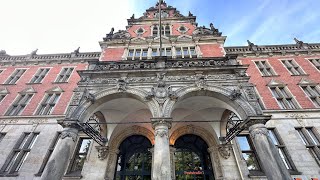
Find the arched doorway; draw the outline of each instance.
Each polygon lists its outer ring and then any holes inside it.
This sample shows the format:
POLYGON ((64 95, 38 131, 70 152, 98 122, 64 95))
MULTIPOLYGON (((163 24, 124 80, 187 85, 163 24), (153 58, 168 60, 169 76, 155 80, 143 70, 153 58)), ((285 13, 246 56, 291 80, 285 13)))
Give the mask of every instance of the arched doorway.
POLYGON ((175 160, 175 170, 176 180, 214 180, 214 177, 211 162, 210 156, 208 152, 208 146, 204 140, 200 137, 196 135, 188 134, 180 137, 176 140, 174 146, 176 149, 174 160, 175 160))
POLYGON ((120 180, 151 180, 151 173, 152 155, 149 149, 152 145, 148 138, 140 135, 134 135, 125 139, 121 144, 119 149, 120 151, 118 157, 117 165, 116 169, 115 178, 113 179, 120 180))

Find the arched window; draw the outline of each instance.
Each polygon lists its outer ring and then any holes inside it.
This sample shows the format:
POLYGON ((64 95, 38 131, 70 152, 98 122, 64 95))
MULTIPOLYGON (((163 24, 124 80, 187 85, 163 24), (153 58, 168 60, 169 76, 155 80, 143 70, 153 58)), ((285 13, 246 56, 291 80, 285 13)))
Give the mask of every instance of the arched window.
POLYGON ((158 26, 156 24, 153 28, 153 36, 156 36, 154 37, 158 36, 158 26))
POLYGON ((146 137, 139 135, 134 135, 125 139, 121 144, 119 149, 120 151, 118 158, 117 165, 117 170, 114 179, 124 180, 129 179, 136 179, 147 180, 151 179, 151 171, 152 155, 149 150, 152 146, 151 142, 146 137))
POLYGON ((214 180, 214 177, 211 162, 210 156, 208 152, 208 146, 204 140, 200 137, 192 134, 188 134, 178 138, 175 143, 174 147, 176 148, 175 158, 175 174, 177 180, 188 179, 214 180))

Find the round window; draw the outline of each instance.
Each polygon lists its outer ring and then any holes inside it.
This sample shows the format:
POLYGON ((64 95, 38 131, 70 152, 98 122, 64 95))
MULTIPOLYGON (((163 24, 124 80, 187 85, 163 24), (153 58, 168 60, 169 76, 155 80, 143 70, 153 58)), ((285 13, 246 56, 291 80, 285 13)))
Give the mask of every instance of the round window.
POLYGON ((180 26, 179 29, 179 31, 183 33, 187 31, 186 27, 184 26, 180 26))
POLYGON ((143 28, 139 28, 136 32, 138 33, 136 34, 143 34, 144 33, 144 29, 143 28))

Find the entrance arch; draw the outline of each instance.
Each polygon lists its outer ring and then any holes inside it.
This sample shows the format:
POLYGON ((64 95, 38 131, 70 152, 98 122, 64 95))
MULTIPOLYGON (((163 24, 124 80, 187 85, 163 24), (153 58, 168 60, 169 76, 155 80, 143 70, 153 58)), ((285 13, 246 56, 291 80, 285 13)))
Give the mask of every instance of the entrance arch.
POLYGON ((120 144, 116 170, 114 179, 121 180, 133 179, 146 180, 151 180, 151 173, 152 155, 149 149, 152 148, 152 145, 148 138, 141 135, 133 135, 128 137, 120 144))
POLYGON ((206 142, 200 137, 196 135, 190 134, 185 134, 187 135, 180 136, 175 142, 174 146, 176 150, 174 159, 175 171, 176 180, 187 180, 185 179, 192 180, 214 180, 212 165, 210 156, 208 152, 208 146, 206 142))

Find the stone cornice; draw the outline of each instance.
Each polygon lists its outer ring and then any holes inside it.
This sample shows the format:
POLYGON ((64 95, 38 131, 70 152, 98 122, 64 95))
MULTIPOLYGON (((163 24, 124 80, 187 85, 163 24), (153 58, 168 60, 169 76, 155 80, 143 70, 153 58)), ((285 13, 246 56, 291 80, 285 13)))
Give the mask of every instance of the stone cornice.
POLYGON ((259 56, 263 57, 267 56, 268 57, 277 56, 298 55, 307 55, 320 54, 320 43, 315 43, 311 44, 308 44, 304 47, 302 47, 297 44, 277 45, 267 45, 257 46, 256 44, 254 49, 249 46, 240 46, 228 47, 224 47, 226 53, 229 54, 236 54, 240 57, 259 57, 259 56))
POLYGON ((20 65, 29 65, 48 64, 52 64, 71 63, 75 62, 79 63, 83 63, 86 62, 90 60, 97 60, 100 58, 101 52, 88 52, 84 53, 72 53, 56 54, 26 55, 22 55, 12 56, 8 55, 4 56, 0 56, 0 65, 3 66, 20 65))

